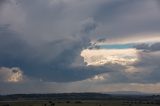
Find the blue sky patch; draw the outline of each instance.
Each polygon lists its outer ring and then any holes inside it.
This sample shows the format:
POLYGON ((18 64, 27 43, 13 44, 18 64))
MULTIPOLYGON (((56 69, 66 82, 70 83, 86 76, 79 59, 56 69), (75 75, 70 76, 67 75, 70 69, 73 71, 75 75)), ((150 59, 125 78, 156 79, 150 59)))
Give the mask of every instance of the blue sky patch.
POLYGON ((105 44, 104 45, 100 45, 100 48, 109 49, 124 49, 133 48, 133 44, 108 44, 110 45, 105 44))

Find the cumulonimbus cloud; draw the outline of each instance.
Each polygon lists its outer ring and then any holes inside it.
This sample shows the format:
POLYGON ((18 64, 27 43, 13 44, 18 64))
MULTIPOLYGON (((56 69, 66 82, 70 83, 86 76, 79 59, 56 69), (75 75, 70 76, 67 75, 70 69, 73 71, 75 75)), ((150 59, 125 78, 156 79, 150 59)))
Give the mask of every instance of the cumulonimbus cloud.
MULTIPOLYGON (((82 84, 85 79, 95 78, 96 80, 101 79, 106 83, 134 83, 132 82, 141 83, 155 83, 160 81, 157 75, 159 66, 159 44, 155 44, 144 46, 141 42, 153 41, 159 39, 160 22, 159 7, 157 7, 156 0, 150 1, 133 1, 99 0, 58 0, 5 0, 1 0, 0 5, 0 67, 6 67, 7 70, 13 70, 7 67, 18 67, 23 70, 23 73, 27 76, 44 81, 55 82, 59 83, 80 81, 82 84), (107 56, 115 57, 109 60, 117 64, 110 64, 98 66, 86 66, 83 60, 83 58, 79 55, 89 47, 91 42, 98 39, 99 43, 108 44, 119 44, 140 42, 132 51, 129 58, 123 53, 124 57, 118 55, 119 59, 114 56, 110 56, 109 51, 105 52, 109 54, 107 56), (123 65, 119 64, 134 58, 135 60, 139 60, 131 64, 123 65), (105 80, 103 77, 98 77, 99 73, 102 76, 107 73, 110 79, 105 80), (132 53, 137 50, 137 51, 141 51, 136 54, 132 53), (149 52, 143 52, 145 51, 151 51, 149 52), (149 73, 152 73, 151 77, 149 73), (145 74, 145 69, 147 73, 145 74), (122 60, 124 61, 117 61, 122 60)), ((13 71, 4 71, 7 73, 11 73, 13 71)), ((101 51, 98 47, 96 51, 101 51)), ((22 74, 13 74, 17 76, 22 74)), ((9 77, 4 77, 3 80, 9 77)), ((88 53, 89 55, 93 53, 88 53)))

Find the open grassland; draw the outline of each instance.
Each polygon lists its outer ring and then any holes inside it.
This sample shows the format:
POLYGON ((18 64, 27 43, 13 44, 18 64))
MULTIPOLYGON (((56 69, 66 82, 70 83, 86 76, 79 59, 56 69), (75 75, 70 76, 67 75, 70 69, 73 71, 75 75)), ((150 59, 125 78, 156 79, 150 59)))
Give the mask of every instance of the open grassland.
POLYGON ((160 106, 160 104, 152 101, 153 102, 149 101, 129 101, 123 100, 125 101, 121 100, 96 100, 98 101, 94 100, 90 100, 92 101, 86 100, 88 101, 82 100, 76 101, 70 100, 72 101, 66 100, 57 101, 53 100, 55 101, 50 100, 46 101, 47 100, 43 101, 25 101, 19 100, 17 101, 6 101, 0 102, 0 106, 160 106))

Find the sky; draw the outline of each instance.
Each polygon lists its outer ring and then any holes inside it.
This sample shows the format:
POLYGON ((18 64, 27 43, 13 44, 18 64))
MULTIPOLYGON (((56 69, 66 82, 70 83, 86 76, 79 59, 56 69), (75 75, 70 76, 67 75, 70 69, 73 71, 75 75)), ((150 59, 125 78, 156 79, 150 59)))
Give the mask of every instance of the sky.
POLYGON ((58 93, 81 92, 101 92, 134 91, 148 93, 160 93, 160 13, 160 0, 0 0, 0 94, 43 93, 58 93))

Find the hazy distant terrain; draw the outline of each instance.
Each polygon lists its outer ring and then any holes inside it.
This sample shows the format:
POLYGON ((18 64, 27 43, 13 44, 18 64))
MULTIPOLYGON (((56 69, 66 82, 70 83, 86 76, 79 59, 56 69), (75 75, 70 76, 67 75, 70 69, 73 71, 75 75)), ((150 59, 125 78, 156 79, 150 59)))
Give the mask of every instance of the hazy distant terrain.
POLYGON ((65 93, 61 94, 28 94, 6 95, 0 96, 0 106, 159 106, 160 104, 160 96, 158 95, 121 95, 115 94, 113 95, 109 94, 91 93, 65 93))
POLYGON ((151 93, 160 93, 160 23, 160 0, 0 0, 0 94, 18 94, 39 93, 90 92, 104 92, 133 91, 151 93))

